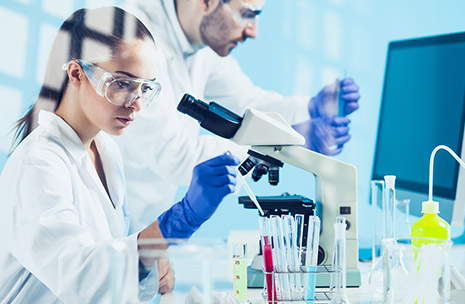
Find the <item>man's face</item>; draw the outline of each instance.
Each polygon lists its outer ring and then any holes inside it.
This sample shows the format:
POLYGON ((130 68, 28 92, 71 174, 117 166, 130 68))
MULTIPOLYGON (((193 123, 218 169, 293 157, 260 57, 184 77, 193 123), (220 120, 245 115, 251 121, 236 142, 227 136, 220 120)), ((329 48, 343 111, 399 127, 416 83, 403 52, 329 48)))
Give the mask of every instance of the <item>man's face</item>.
POLYGON ((237 46, 239 42, 243 43, 248 38, 255 38, 258 33, 258 25, 255 16, 259 14, 261 8, 264 4, 264 0, 232 0, 223 4, 221 0, 215 10, 208 15, 204 16, 200 25, 200 32, 203 43, 207 45, 215 51, 220 56, 226 56, 237 46))

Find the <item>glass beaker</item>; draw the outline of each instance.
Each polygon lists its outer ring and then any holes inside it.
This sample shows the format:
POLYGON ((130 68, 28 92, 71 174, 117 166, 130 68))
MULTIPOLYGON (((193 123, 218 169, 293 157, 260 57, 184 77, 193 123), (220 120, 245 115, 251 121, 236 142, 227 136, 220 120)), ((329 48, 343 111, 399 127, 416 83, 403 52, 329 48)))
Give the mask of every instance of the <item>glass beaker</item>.
MULTIPOLYGON (((171 303, 210 303, 214 302, 214 293, 215 283, 221 283, 220 278, 214 277, 213 269, 219 265, 222 260, 229 262, 231 257, 227 256, 226 242, 219 240, 211 240, 193 239, 188 241, 180 239, 153 239, 145 240, 138 241, 139 249, 139 255, 141 259, 152 259, 156 260, 169 259, 170 264, 174 271, 175 275, 175 282, 174 289, 169 293, 162 296, 161 301, 171 303)), ((229 296, 233 297, 232 292, 229 296)))
POLYGON ((450 303, 450 254, 452 242, 447 240, 440 239, 418 238, 397 239, 391 238, 382 241, 383 250, 384 272, 384 303, 406 303, 427 304, 450 303))

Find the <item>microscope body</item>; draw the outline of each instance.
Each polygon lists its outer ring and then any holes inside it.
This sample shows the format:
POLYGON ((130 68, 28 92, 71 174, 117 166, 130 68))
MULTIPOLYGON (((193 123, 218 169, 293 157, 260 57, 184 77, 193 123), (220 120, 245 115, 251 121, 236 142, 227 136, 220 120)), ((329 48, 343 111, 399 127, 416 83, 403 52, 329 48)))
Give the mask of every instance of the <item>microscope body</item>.
MULTIPOLYGON (((346 244, 347 286, 360 286, 360 275, 358 268, 357 195, 357 174, 354 166, 324 155, 309 150, 301 146, 305 143, 305 139, 291 127, 278 113, 265 113, 252 109, 245 112, 239 129, 231 140, 242 145, 251 145, 251 150, 260 154, 305 170, 315 176, 315 203, 321 207, 322 220, 322 226, 320 238, 320 246, 324 255, 321 264, 332 264, 334 240, 334 225, 337 216, 343 216, 347 218, 346 244)), ((318 285, 327 285, 323 283, 318 285)))
MULTIPOLYGON (((302 146, 305 142, 305 138, 293 129, 279 113, 267 113, 252 109, 247 109, 243 118, 211 101, 209 106, 213 109, 206 112, 208 105, 186 94, 178 105, 178 110, 195 118, 202 124, 207 125, 208 120, 214 122, 214 126, 207 129, 240 145, 250 146, 249 157, 238 169, 243 176, 255 167, 252 178, 257 180, 269 170, 269 184, 276 185, 279 180, 278 170, 285 162, 315 175, 315 203, 321 206, 322 224, 320 239, 320 246, 324 253, 321 265, 332 264, 334 240, 334 225, 337 216, 343 216, 347 219, 346 246, 347 286, 361 286, 360 273, 358 269, 357 195, 356 169, 354 166, 324 155, 308 150, 302 146), (225 129, 223 131, 218 123, 218 122, 224 120, 225 129), (265 171, 256 175, 256 171, 262 170, 265 167, 265 171), (223 135, 227 129, 228 136, 223 135)), ((330 286, 329 277, 321 277, 317 279, 317 286, 330 286)))

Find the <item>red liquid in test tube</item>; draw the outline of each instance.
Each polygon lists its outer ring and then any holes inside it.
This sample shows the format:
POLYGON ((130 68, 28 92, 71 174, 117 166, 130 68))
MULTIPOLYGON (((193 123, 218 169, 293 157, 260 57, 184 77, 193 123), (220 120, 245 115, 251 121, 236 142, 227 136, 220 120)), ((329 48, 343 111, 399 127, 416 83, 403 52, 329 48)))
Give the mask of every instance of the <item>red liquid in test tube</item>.
POLYGON ((276 288, 273 283, 273 276, 271 273, 273 270, 272 249, 269 238, 265 236, 262 240, 263 240, 264 244, 263 243, 263 248, 264 266, 265 272, 269 272, 266 275, 267 294, 268 300, 272 300, 275 299, 276 301, 276 288), (273 293, 271 293, 271 290, 273 290, 273 293))

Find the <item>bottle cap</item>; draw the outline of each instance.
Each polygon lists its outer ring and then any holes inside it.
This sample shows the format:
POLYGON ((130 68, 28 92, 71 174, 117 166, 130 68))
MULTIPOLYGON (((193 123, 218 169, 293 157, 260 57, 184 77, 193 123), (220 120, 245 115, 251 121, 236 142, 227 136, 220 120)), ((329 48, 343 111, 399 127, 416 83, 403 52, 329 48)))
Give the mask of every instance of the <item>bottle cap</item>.
POLYGON ((439 212, 439 203, 436 201, 426 201, 422 202, 422 213, 431 213, 438 214, 439 212))
POLYGON ((386 185, 386 188, 389 189, 394 189, 395 187, 395 182, 396 176, 392 175, 388 175, 384 176, 384 177, 386 185))

